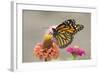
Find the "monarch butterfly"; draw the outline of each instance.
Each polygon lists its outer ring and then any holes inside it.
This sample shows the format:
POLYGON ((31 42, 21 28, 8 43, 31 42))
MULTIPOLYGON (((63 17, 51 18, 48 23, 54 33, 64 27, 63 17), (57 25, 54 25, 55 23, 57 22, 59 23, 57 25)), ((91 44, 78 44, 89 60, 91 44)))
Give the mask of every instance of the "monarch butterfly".
POLYGON ((60 48, 64 48, 67 47, 70 43, 71 45, 71 43, 73 40, 75 34, 79 31, 83 29, 85 27, 83 25, 77 24, 76 23, 74 19, 70 19, 66 20, 60 24, 55 28, 52 28, 53 33, 53 37, 56 39, 58 44, 60 48))

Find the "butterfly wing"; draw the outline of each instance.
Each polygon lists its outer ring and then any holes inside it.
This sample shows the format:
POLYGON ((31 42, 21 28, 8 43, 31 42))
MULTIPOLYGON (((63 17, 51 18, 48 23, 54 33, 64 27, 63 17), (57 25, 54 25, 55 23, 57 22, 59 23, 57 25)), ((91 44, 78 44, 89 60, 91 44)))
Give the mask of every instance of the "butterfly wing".
POLYGON ((65 33, 65 32, 73 34, 76 30, 75 27, 76 26, 75 21, 74 19, 70 19, 65 21, 64 22, 56 27, 57 31, 60 32, 65 33))
POLYGON ((61 32, 64 33, 66 32, 72 34, 72 35, 83 29, 85 27, 83 25, 77 24, 76 23, 74 19, 70 19, 65 21, 64 22, 56 27, 56 30, 61 33, 61 32))
POLYGON ((72 40, 73 40, 73 36, 68 33, 58 33, 60 34, 53 36, 55 37, 60 48, 64 48, 70 44, 71 44, 72 40))
POLYGON ((75 30, 74 34, 78 32, 84 28, 84 26, 79 24, 77 24, 75 28, 76 28, 76 32, 75 30))

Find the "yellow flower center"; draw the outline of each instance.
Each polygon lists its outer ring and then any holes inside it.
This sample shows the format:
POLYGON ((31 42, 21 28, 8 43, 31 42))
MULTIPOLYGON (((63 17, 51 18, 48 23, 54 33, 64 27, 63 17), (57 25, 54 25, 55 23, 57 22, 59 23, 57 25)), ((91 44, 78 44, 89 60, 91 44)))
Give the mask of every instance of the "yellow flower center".
POLYGON ((51 40, 53 36, 50 34, 46 34, 44 37, 44 39, 45 41, 50 40, 51 40))

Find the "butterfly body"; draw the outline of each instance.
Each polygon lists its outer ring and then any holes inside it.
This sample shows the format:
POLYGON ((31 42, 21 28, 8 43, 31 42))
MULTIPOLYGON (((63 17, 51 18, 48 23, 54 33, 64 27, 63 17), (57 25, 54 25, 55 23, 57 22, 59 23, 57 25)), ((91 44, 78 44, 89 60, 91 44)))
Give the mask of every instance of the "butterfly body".
POLYGON ((53 32, 53 36, 58 35, 60 33, 54 28, 52 28, 53 32))
POLYGON ((70 43, 71 45, 71 43, 73 40, 75 34, 79 31, 83 29, 85 27, 83 25, 77 24, 76 23, 74 19, 70 19, 63 22, 63 23, 58 25, 56 28, 52 28, 53 34, 53 36, 57 41, 60 48, 64 48, 68 46, 70 43))

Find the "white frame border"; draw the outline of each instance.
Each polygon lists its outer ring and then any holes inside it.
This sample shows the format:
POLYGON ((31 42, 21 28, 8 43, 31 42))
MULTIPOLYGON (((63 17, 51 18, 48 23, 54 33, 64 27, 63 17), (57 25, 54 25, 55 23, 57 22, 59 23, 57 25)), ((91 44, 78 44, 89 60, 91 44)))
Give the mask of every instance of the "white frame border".
POLYGON ((94 7, 84 7, 70 6, 54 5, 43 5, 39 4, 29 3, 12 2, 11 4, 12 8, 11 10, 12 16, 11 18, 12 22, 11 20, 12 28, 12 32, 13 30, 11 37, 12 37, 12 41, 11 45, 12 43, 11 58, 11 70, 14 71, 28 70, 41 69, 47 69, 48 67, 48 69, 52 68, 50 69, 58 68, 73 67, 88 66, 92 66, 96 65, 97 61, 96 63, 96 54, 97 50, 94 49, 98 47, 96 47, 96 42, 95 38, 96 32, 95 34, 96 30, 95 31, 96 27, 94 24, 98 24, 96 22, 96 8, 94 7), (72 12, 70 11, 75 12, 82 12, 91 13, 91 33, 92 31, 91 36, 91 58, 90 60, 70 61, 64 62, 66 61, 52 62, 47 63, 49 62, 35 63, 27 63, 23 64, 22 61, 22 11, 23 9, 32 10, 40 10, 55 11, 65 11, 69 12, 67 11, 72 12))

